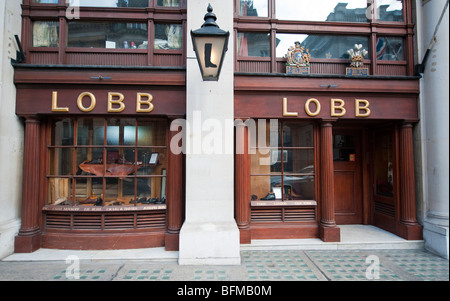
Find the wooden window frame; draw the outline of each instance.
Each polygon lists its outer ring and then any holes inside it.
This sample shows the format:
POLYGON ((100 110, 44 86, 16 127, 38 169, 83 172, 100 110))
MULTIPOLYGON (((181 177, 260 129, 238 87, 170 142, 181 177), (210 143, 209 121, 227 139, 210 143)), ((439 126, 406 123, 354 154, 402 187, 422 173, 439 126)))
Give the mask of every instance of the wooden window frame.
MULTIPOLYGON (((276 0, 267 0, 269 5, 269 17, 240 16, 240 0, 235 0, 234 24, 236 57, 235 62, 235 70, 239 73, 270 73, 275 74, 284 73, 283 67, 285 60, 276 57, 276 33, 318 34, 333 35, 363 35, 369 38, 369 51, 371 55, 370 59, 365 60, 371 75, 382 76, 414 76, 414 26, 411 0, 403 0, 403 22, 390 22, 375 20, 370 20, 364 23, 336 22, 302 21, 282 20, 276 19, 276 0), (271 50, 270 63, 266 58, 242 57, 237 54, 237 36, 238 32, 265 32, 271 34, 271 50), (376 45, 378 36, 394 36, 404 38, 404 60, 398 61, 376 60, 376 45)), ((328 74, 343 75, 342 71, 348 64, 348 60, 324 59, 311 59, 312 63, 324 64, 324 67, 312 68, 312 74, 328 74), (333 69, 333 65, 338 66, 333 69)))
POLYGON ((87 65, 140 67, 144 66, 153 67, 173 67, 186 68, 186 43, 187 21, 186 0, 181 0, 181 7, 162 7, 156 6, 156 0, 149 0, 148 8, 130 8, 80 7, 81 21, 104 21, 138 23, 147 23, 149 44, 147 49, 120 49, 67 47, 68 22, 73 20, 65 16, 68 6, 64 0, 59 0, 59 4, 43 4, 33 3, 33 0, 24 0, 22 7, 23 12, 22 19, 22 44, 24 51, 28 54, 26 63, 37 65, 87 65), (182 48, 175 50, 155 50, 153 45, 154 37, 154 23, 177 24, 182 25, 183 29, 182 48), (59 47, 33 47, 33 21, 54 21, 59 22, 59 47))
MULTIPOLYGON (((71 183, 71 193, 70 191, 72 205, 68 207, 78 207, 76 204, 76 181, 79 179, 102 179, 102 194, 106 196, 107 179, 117 179, 121 176, 108 175, 104 174, 102 176, 92 175, 77 175, 76 172, 78 168, 77 163, 77 151, 80 149, 102 149, 103 155, 103 161, 102 165, 105 170, 108 149, 130 149, 135 150, 135 162, 137 162, 138 155, 136 151, 145 149, 152 150, 160 150, 166 153, 166 167, 164 168, 166 172, 164 175, 156 175, 152 174, 146 175, 138 175, 137 171, 138 169, 136 163, 134 166, 134 173, 123 178, 134 179, 134 205, 126 208, 133 208, 137 210, 143 210, 137 203, 138 196, 137 193, 137 179, 154 179, 159 178, 167 183, 168 177, 167 171, 168 169, 168 129, 167 120, 163 119, 151 119, 152 122, 160 122, 166 124, 164 141, 165 145, 157 145, 153 146, 139 145, 137 139, 140 122, 140 118, 129 118, 134 120, 135 132, 136 139, 135 144, 130 146, 124 145, 109 145, 107 142, 107 135, 108 121, 112 118, 104 117, 99 117, 103 122, 104 130, 103 145, 78 145, 77 132, 79 119, 86 119, 85 117, 66 117, 72 120, 72 124, 74 129, 73 136, 73 143, 70 145, 52 145, 51 139, 53 128, 53 121, 65 119, 67 118, 51 118, 47 121, 45 156, 46 160, 45 169, 45 202, 46 206, 53 205, 49 203, 49 185, 50 179, 68 179, 71 183), (50 152, 55 149, 68 149, 72 151, 72 164, 71 169, 72 171, 70 175, 57 175, 51 174, 50 169, 51 160, 50 152)), ((99 208, 106 208, 105 199, 103 199, 103 205, 99 208)), ((94 119, 94 117, 89 117, 88 119, 94 119)), ((166 190, 164 195, 168 195, 166 190)), ((59 206, 63 208, 68 206, 59 206)))

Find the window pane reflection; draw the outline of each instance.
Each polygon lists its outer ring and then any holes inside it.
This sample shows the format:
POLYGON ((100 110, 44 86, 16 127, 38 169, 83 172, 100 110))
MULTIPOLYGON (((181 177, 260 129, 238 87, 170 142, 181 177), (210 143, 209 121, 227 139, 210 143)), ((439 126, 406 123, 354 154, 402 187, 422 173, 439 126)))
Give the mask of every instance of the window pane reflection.
POLYGON ((181 49, 183 45, 183 26, 180 24, 155 24, 155 34, 154 49, 181 49))
POLYGON ((270 34, 266 33, 247 33, 239 32, 238 35, 238 55, 244 57, 270 57, 271 52, 270 51, 270 34))
POLYGON ((70 5, 72 6, 91 7, 147 7, 148 5, 148 0, 94 0, 96 1, 88 0, 70 0, 70 5))
POLYGON ((59 22, 55 21, 34 21, 33 24, 33 47, 59 47, 59 22))
POLYGON ((72 205, 72 180, 68 178, 51 178, 48 182, 48 204, 67 205, 72 205))
POLYGON ((367 8, 367 0, 348 0, 344 1, 336 0, 327 0, 315 1, 313 6, 310 0, 276 0, 276 15, 277 19, 286 20, 313 21, 345 22, 367 22, 366 12, 367 8))
POLYGON ((404 60, 404 43, 403 38, 399 37, 378 37, 377 42, 377 60, 388 60, 399 61, 404 60))
POLYGON ((132 49, 146 49, 148 46, 148 31, 146 23, 105 22, 68 22, 68 47, 108 48, 117 49, 115 48, 132 49))
POLYGON ((77 141, 78 145, 104 145, 104 129, 105 127, 103 119, 94 119, 90 118, 88 119, 79 119, 77 123, 78 125, 77 129, 78 131, 77 141))
POLYGON ((377 16, 378 20, 383 21, 402 22, 403 20, 403 1, 401 0, 377 0, 377 16))
POLYGON ((34 3, 47 4, 57 4, 58 2, 58 0, 34 0, 34 3))
POLYGON ((168 7, 180 7, 180 0, 158 0, 157 2, 157 6, 168 7))
MULTIPOLYGON (((308 49, 311 56, 311 58, 336 59, 350 59, 349 54, 346 52, 350 49, 353 49, 355 44, 359 44, 363 45, 363 49, 370 50, 369 45, 369 38, 364 36, 352 36, 330 35, 283 34, 277 34, 277 39, 279 42, 277 45, 277 57, 285 57, 290 46, 292 46, 298 41, 304 49, 308 49)), ((364 59, 370 59, 370 52, 364 59)))
POLYGON ((240 15, 243 16, 264 17, 268 17, 268 0, 240 0, 240 15))
MULTIPOLYGON (((251 162, 251 188, 252 200, 315 200, 315 171, 314 126, 308 123, 280 122, 278 128, 278 147, 261 147, 252 149, 251 162)), ((268 141, 269 133, 274 134, 276 129, 269 126, 265 127, 266 142, 268 141)), ((264 136, 258 131, 257 136, 264 140, 264 136)))

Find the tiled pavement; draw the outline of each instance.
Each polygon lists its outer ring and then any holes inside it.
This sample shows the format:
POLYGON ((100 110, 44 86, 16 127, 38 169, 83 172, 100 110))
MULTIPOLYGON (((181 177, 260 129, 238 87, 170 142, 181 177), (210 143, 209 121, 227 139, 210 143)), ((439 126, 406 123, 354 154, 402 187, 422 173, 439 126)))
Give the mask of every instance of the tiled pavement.
POLYGON ((21 261, 0 261, 0 280, 40 280, 57 281, 76 280, 74 276, 83 281, 449 281, 449 261, 420 249, 397 249, 395 250, 281 250, 247 250, 241 251, 242 264, 238 266, 179 266, 175 260, 158 261, 134 260, 90 260, 48 261, 25 262, 21 261))

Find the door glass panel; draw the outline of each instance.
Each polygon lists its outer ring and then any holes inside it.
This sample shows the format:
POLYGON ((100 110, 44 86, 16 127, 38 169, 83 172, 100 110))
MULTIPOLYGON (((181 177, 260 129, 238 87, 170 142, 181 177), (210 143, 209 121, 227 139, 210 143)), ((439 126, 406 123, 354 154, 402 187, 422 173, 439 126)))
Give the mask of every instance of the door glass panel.
POLYGON ((337 134, 333 136, 333 161, 350 162, 356 162, 356 149, 355 136, 349 135, 343 135, 337 134))
POLYGON ((376 194, 383 196, 393 197, 393 163, 392 140, 392 133, 378 133, 375 137, 375 162, 374 166, 375 170, 376 194))

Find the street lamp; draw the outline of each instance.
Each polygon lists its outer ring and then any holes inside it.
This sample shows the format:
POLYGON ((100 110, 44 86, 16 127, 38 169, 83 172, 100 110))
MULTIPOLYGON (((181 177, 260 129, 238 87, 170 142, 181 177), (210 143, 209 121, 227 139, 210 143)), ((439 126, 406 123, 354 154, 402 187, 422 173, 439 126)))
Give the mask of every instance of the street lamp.
POLYGON ((197 59, 202 75, 204 81, 218 81, 226 51, 228 50, 228 42, 230 33, 227 31, 221 30, 216 23, 217 18, 213 11, 213 9, 209 3, 208 12, 204 18, 205 22, 200 29, 193 31, 191 29, 191 35, 193 44, 197 59))

